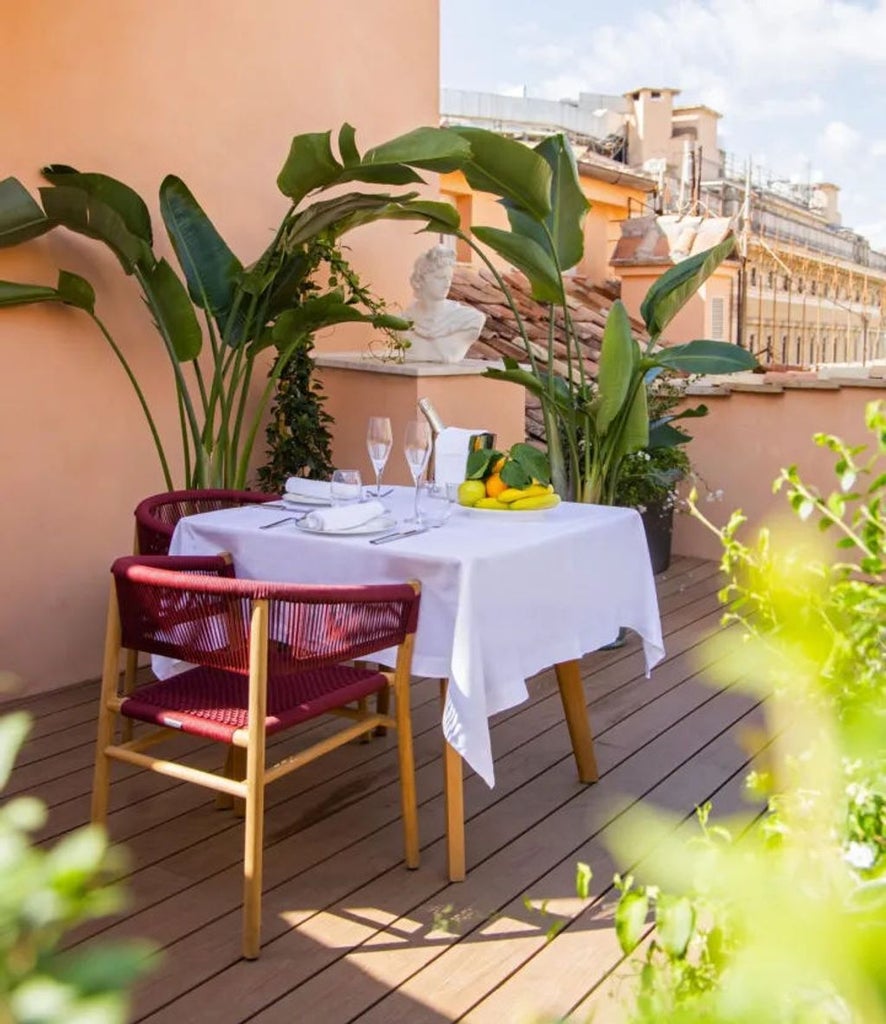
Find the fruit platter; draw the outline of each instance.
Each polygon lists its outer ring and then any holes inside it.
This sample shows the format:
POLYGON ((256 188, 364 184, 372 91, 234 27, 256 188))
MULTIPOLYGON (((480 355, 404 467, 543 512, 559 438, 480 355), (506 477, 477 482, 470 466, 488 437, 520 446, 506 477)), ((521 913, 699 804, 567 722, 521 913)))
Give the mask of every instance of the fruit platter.
POLYGON ((550 471, 548 461, 544 453, 526 443, 517 443, 506 453, 490 449, 473 450, 467 459, 466 478, 459 486, 458 499, 460 505, 478 512, 495 512, 513 514, 548 511, 560 504, 560 497, 556 494, 550 481, 550 471))

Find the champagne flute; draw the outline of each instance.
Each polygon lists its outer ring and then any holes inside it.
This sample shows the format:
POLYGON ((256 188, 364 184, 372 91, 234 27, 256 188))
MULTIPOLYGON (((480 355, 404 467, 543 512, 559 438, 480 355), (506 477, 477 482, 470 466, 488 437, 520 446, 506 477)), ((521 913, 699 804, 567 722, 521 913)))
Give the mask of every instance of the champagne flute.
POLYGON ((422 519, 419 507, 420 479, 430 457, 432 441, 430 429, 427 423, 422 420, 414 420, 407 423, 404 445, 404 454, 415 485, 414 517, 406 521, 421 524, 422 519))
POLYGON ((376 481, 375 497, 379 499, 382 495, 381 488, 381 478, 393 445, 391 422, 388 417, 378 417, 374 416, 369 419, 366 441, 369 457, 375 473, 376 481))

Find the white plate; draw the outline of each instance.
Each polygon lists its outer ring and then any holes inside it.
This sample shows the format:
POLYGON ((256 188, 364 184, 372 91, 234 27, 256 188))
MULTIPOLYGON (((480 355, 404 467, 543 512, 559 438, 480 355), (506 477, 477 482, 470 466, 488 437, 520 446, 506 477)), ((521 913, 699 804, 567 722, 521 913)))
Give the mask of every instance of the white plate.
POLYGON ((387 513, 376 517, 368 522, 348 528, 320 530, 312 528, 305 519, 299 520, 295 524, 297 528, 313 535, 370 535, 389 531, 396 526, 396 519, 387 513))
POLYGON ((550 513, 555 511, 557 507, 545 509, 521 510, 507 510, 478 508, 470 506, 460 506, 463 510, 472 515, 483 517, 494 517, 511 522, 530 522, 542 520, 550 513))

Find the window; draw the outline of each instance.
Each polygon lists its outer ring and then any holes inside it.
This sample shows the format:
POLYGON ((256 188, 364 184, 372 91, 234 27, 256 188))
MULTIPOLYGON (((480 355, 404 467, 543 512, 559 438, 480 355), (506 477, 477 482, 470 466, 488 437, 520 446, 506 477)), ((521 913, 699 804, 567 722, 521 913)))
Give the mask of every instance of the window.
POLYGON ((783 278, 782 286, 784 291, 790 291, 791 278, 789 274, 786 274, 783 278))
POLYGON ((752 287, 757 285, 757 270, 756 266, 752 266, 750 270, 750 284, 752 287))
POLYGON ((725 318, 725 300, 721 297, 714 297, 711 301, 711 339, 716 340, 725 340, 724 324, 725 318))

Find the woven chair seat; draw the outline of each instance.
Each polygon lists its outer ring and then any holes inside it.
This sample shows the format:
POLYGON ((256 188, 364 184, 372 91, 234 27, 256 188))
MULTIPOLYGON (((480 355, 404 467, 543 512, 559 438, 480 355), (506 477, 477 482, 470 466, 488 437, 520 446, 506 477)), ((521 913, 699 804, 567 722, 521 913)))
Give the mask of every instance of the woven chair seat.
MULTIPOLYGON (((248 676, 226 670, 196 667, 165 680, 142 687, 122 703, 121 713, 127 717, 222 742, 230 742, 234 732, 248 727, 248 676)), ((329 667, 273 676, 268 680, 266 735, 273 734, 379 691, 387 686, 387 678, 379 672, 366 668, 337 665, 329 667)))

